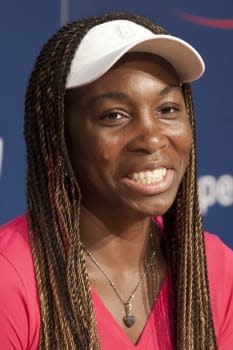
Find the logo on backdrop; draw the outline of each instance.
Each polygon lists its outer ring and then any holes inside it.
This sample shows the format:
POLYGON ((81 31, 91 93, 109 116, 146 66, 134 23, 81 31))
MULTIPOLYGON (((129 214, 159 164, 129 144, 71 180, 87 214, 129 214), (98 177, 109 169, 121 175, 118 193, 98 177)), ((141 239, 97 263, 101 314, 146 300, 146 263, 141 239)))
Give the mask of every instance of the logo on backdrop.
POLYGON ((216 204, 226 207, 233 205, 233 176, 228 174, 224 174, 217 178, 211 175, 207 175, 199 177, 198 182, 200 202, 201 207, 203 215, 207 214, 208 209, 216 204))
POLYGON ((195 16, 189 13, 180 11, 177 11, 177 16, 181 18, 182 19, 195 24, 212 28, 223 29, 233 29, 233 19, 218 19, 206 17, 199 16, 195 16))
POLYGON ((1 176, 2 169, 3 159, 3 138, 0 137, 0 178, 1 176))

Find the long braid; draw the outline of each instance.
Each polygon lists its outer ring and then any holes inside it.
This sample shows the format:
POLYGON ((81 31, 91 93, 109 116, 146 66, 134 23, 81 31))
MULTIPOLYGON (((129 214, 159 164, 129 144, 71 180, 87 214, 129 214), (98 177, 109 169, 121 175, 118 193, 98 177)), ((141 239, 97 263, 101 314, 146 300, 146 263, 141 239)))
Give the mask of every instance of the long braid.
MULTIPOLYGON (((79 188, 74 176, 67 152, 64 128, 64 105, 65 83, 75 51, 86 32, 93 26, 110 20, 127 19, 144 26, 154 32, 168 34, 161 27, 140 16, 119 13, 95 17, 66 25, 53 36, 41 51, 30 79, 26 95, 25 112, 25 134, 27 146, 28 167, 27 186, 27 201, 31 243, 40 302, 41 317, 40 350, 65 349, 95 350, 100 349, 90 290, 90 286, 80 239, 79 226, 79 216, 81 196, 79 188)), ((210 306, 202 222, 199 208, 196 179, 195 136, 194 115, 190 87, 185 84, 184 91, 187 108, 194 133, 193 145, 189 165, 182 182, 175 202, 165 217, 165 227, 168 233, 176 307, 176 345, 179 350, 217 349, 210 306)))
POLYGON ((80 245, 76 244, 79 238, 78 225, 78 210, 80 198, 79 192, 72 176, 64 177, 64 164, 60 164, 60 158, 64 156, 63 106, 64 96, 64 79, 61 74, 67 74, 70 63, 60 66, 60 62, 67 62, 66 55, 71 58, 70 48, 73 40, 78 40, 77 28, 72 27, 66 41, 62 32, 59 39, 59 34, 44 47, 38 60, 30 81, 26 98, 25 134, 28 146, 28 201, 30 228, 41 309, 41 326, 40 349, 57 349, 94 348, 94 343, 98 344, 93 334, 95 327, 89 323, 93 318, 93 314, 86 272, 84 266, 84 259, 80 250, 80 245), (77 298, 77 291, 81 294, 77 298), (76 266, 80 266, 78 272, 76 266), (57 75, 58 70, 62 73, 57 75))
POLYGON ((169 240, 172 265, 172 270, 173 284, 176 301, 176 343, 177 349, 209 349, 213 350, 217 349, 214 327, 210 305, 205 249, 202 220, 199 205, 197 185, 196 162, 196 153, 195 122, 191 91, 188 84, 184 84, 184 95, 193 133, 193 142, 191 151, 189 164, 182 181, 175 201, 165 216, 165 228, 170 235, 170 240, 169 240))

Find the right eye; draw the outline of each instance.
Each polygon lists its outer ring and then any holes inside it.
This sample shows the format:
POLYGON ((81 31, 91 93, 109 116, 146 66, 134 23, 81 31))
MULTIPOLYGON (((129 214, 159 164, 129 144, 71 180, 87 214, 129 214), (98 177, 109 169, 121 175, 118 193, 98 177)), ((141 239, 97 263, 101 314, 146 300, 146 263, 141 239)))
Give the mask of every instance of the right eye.
POLYGON ((126 120, 128 120, 129 116, 125 113, 121 111, 113 110, 115 111, 107 111, 103 114, 100 117, 100 121, 104 124, 108 126, 115 125, 117 125, 126 120))
POLYGON ((111 111, 113 112, 108 112, 103 115, 102 115, 100 119, 103 120, 119 120, 123 118, 124 116, 123 114, 118 111, 111 111))

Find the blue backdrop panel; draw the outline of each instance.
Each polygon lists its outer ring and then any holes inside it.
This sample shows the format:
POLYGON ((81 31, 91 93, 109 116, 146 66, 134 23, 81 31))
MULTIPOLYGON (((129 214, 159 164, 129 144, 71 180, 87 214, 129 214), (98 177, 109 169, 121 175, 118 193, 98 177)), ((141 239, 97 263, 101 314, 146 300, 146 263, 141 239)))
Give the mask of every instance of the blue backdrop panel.
POLYGON ((92 15, 96 15, 111 11, 126 11, 145 15, 163 26, 170 32, 181 36, 193 44, 200 52, 204 58, 207 68, 204 77, 193 84, 193 90, 198 126, 198 145, 199 157, 198 162, 199 184, 202 207, 206 229, 217 233, 229 245, 233 248, 233 236, 231 232, 231 219, 233 212, 233 164, 232 160, 233 140, 232 136, 233 128, 233 66, 233 4, 232 0, 222 2, 210 0, 201 1, 147 0, 142 1, 130 0, 126 1, 92 0, 79 1, 75 0, 41 0, 40 2, 8 0, 2 4, 0 16, 1 54, 0 58, 1 62, 1 83, 0 152, 0 224, 25 211, 25 149, 23 137, 23 131, 24 97, 27 81, 37 55, 44 42, 65 22, 92 15))

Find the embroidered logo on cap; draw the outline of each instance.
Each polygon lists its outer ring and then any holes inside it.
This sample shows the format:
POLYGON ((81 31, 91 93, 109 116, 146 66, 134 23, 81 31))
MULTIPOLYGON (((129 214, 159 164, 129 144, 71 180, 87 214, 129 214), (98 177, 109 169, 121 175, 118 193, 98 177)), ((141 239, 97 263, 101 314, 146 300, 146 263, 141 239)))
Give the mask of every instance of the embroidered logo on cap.
POLYGON ((118 38, 123 40, 135 37, 136 35, 135 27, 130 26, 126 23, 120 23, 122 24, 116 23, 114 24, 114 28, 118 38))

